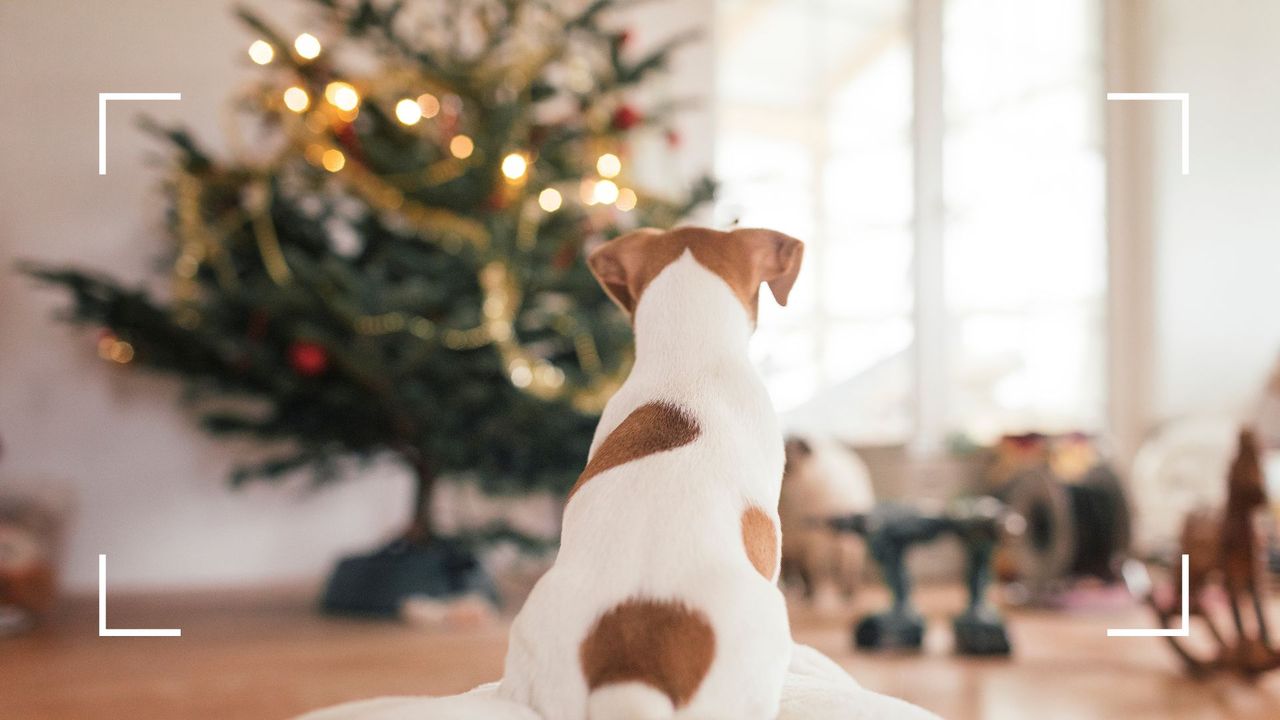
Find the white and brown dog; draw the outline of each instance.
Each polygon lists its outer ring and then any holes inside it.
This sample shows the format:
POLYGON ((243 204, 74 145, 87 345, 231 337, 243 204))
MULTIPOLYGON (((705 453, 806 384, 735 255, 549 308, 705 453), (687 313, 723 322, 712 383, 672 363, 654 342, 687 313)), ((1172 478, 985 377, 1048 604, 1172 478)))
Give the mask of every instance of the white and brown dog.
POLYGON ((585 469, 570 493, 563 521, 561 550, 554 565, 538 583, 513 624, 500 695, 528 705, 551 720, 775 720, 792 645, 784 599, 777 586, 781 539, 777 511, 784 458, 782 435, 767 393, 748 357, 747 344, 756 322, 760 285, 767 283, 778 302, 784 305, 800 268, 803 246, 798 240, 769 230, 745 229, 724 232, 688 227, 668 231, 641 229, 605 244, 590 255, 589 265, 609 295, 632 316, 637 353, 631 375, 604 409, 585 469))

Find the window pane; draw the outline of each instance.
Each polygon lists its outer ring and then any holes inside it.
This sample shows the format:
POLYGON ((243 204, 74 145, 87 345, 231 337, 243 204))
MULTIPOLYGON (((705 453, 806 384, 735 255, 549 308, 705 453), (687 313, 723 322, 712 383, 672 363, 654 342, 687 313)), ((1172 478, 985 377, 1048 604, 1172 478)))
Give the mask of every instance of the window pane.
POLYGON ((904 225, 882 230, 852 227, 845 223, 829 223, 832 238, 824 249, 823 265, 809 268, 807 272, 822 273, 823 306, 831 321, 891 317, 907 318, 912 311, 911 276, 912 243, 910 231, 904 225))
POLYGON ((750 0, 717 0, 718 61, 716 175, 722 182, 717 219, 788 231, 806 242, 806 264, 788 307, 781 311, 765 300, 753 349, 777 406, 797 417, 828 417, 836 424, 819 426, 857 441, 902 441, 910 431, 911 262, 912 252, 911 55, 907 24, 908 0, 801 0, 766 4, 750 0))
POLYGON ((912 380, 910 349, 913 338, 913 328, 910 318, 902 317, 883 321, 856 323, 839 323, 830 325, 821 340, 821 363, 827 379, 822 392, 784 414, 784 418, 792 428, 831 434, 869 444, 899 443, 912 432, 911 404, 912 380))
POLYGON ((1104 307, 1106 264, 1104 220, 1104 170, 1101 139, 1102 98, 1098 8, 1096 0, 950 0, 946 5, 944 40, 946 131, 944 150, 946 296, 953 329, 949 346, 952 382, 949 403, 952 425, 981 437, 1021 429, 1098 429, 1103 419, 1104 307))
POLYGON ((1102 335, 1098 330, 1102 322, 1100 306, 1065 305, 1024 312, 966 314, 954 324, 950 347, 962 358, 953 375, 952 396, 964 412, 964 430, 978 437, 991 437, 1004 432, 1033 429, 1052 431, 1099 428, 1103 421, 1103 394, 1102 335), (1094 402, 1082 402, 1081 398, 1091 398, 1094 402))

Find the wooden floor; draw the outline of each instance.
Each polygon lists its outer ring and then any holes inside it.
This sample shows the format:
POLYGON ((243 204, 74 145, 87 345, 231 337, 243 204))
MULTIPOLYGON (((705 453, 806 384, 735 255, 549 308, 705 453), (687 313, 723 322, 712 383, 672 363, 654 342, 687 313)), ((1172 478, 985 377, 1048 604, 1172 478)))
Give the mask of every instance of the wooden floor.
MULTIPOLYGON (((308 595, 294 591, 229 595, 182 595, 112 598, 109 613, 111 627, 182 627, 182 638, 98 638, 95 598, 73 602, 49 625, 23 637, 0 639, 0 718, 6 720, 235 718, 285 718, 302 711, 347 700, 392 694, 448 694, 498 678, 505 646, 505 628, 496 627, 477 632, 427 632, 392 623, 321 617, 312 610, 308 595)), ((1146 626, 1148 619, 1138 608, 1122 608, 1086 613, 1015 612, 1010 616, 1016 656, 1007 660, 959 659, 949 654, 946 618, 959 606, 959 592, 936 590, 923 593, 921 606, 932 619, 927 651, 920 655, 878 656, 855 653, 848 647, 848 613, 828 618, 797 610, 793 621, 796 638, 829 653, 869 688, 903 697, 952 719, 1037 720, 1096 718, 1171 720, 1280 719, 1280 673, 1253 685, 1224 678, 1203 682, 1186 680, 1159 639, 1105 637, 1106 627, 1146 626)), ((882 598, 870 592, 861 603, 874 607, 882 598)))

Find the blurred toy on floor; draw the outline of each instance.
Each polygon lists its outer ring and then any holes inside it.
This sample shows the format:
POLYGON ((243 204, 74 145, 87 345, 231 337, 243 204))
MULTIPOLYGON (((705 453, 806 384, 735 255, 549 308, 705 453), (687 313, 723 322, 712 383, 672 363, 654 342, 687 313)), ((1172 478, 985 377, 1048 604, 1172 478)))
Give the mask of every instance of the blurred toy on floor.
POLYGON ((858 455, 849 448, 830 438, 790 436, 785 443, 786 460, 779 507, 783 543, 781 563, 783 581, 786 586, 800 588, 804 598, 818 608, 833 609, 842 606, 854 596, 861 581, 866 555, 865 541, 858 536, 840 533, 817 521, 826 517, 869 512, 874 504, 874 493, 868 468, 858 455))
POLYGON ((8 521, 0 521, 0 636, 20 631, 29 626, 34 617, 46 613, 52 606, 55 594, 52 564, 45 558, 39 538, 29 529, 8 521))
POLYGON ((1093 438, 1080 432, 1056 435, 1030 434, 1004 436, 994 449, 991 466, 986 475, 986 490, 999 498, 1026 521, 1026 531, 1001 548, 996 559, 996 575, 1010 584, 1008 598, 1039 604, 1053 604, 1080 580, 1090 579, 1110 583, 1116 581, 1130 545, 1130 513, 1121 481, 1093 438))
POLYGON ((68 513, 69 503, 56 501, 53 489, 46 485, 40 490, 19 490, 0 477, 0 637, 27 629, 53 608, 57 594, 56 571, 63 527, 68 513))
POLYGON ((996 544, 1007 535, 1017 536, 1025 529, 1022 517, 1008 511, 1000 501, 990 496, 959 499, 943 512, 930 512, 899 503, 880 503, 871 512, 831 518, 828 523, 833 529, 864 536, 892 594, 892 605, 888 610, 865 617, 854 628, 854 642, 858 648, 875 650, 894 649, 918 650, 922 647, 925 623, 911 601, 911 581, 907 563, 907 552, 915 545, 932 542, 946 535, 955 535, 964 547, 967 562, 966 581, 969 596, 966 610, 953 619, 956 652, 965 655, 1009 655, 1011 647, 1003 619, 986 597, 992 576, 991 561, 996 544))
POLYGON ((1192 675, 1198 676, 1221 670, 1252 676, 1280 667, 1280 653, 1271 644, 1266 605, 1268 585, 1264 564, 1265 541, 1257 516, 1268 505, 1257 438, 1252 431, 1246 428, 1239 433, 1237 452, 1227 476, 1227 501, 1221 511, 1202 508, 1190 512, 1185 519, 1180 550, 1187 563, 1185 579, 1181 562, 1173 562, 1172 582, 1157 594, 1138 565, 1127 568, 1126 575, 1134 592, 1148 601, 1164 628, 1182 627, 1182 586, 1186 586, 1189 617, 1200 620, 1216 644, 1216 652, 1210 657, 1199 655, 1178 637, 1166 638, 1192 675), (1232 630, 1222 631, 1223 617, 1229 609, 1232 630), (1225 597, 1225 604, 1216 601, 1214 597, 1225 597), (1246 622, 1244 615, 1247 611, 1253 617, 1246 622))

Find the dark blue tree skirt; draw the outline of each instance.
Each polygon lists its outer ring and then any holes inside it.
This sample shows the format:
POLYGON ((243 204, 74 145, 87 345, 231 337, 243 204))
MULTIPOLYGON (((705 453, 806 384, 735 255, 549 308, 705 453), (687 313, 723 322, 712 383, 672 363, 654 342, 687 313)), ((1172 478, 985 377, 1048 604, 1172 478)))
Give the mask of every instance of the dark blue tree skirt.
POLYGON ((425 596, 444 599, 470 594, 481 594, 498 605, 499 597, 492 579, 484 569, 472 545, 445 538, 436 538, 425 544, 398 540, 371 554, 351 556, 342 559, 332 573, 322 599, 322 609, 327 613, 381 617, 397 617, 403 601, 414 596, 425 596))

